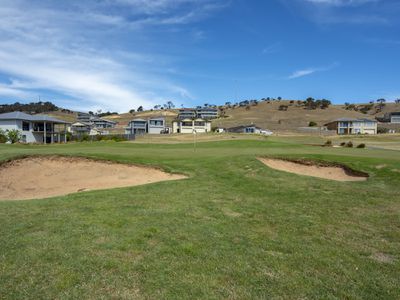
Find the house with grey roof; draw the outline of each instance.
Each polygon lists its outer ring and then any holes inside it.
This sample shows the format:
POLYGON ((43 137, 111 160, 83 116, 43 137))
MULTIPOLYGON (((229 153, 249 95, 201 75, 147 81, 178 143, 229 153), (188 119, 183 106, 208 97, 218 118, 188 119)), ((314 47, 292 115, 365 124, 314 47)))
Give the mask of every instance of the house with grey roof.
POLYGON ((377 134, 377 122, 378 121, 364 118, 340 118, 325 124, 328 130, 335 130, 337 134, 341 135, 362 134, 377 134))
POLYGON ((0 114, 0 128, 6 132, 12 130, 17 130, 21 132, 21 142, 28 143, 45 143, 66 142, 67 127, 70 123, 45 115, 32 115, 21 112, 12 112, 0 114))
POLYGON ((156 118, 143 119, 139 119, 141 118, 134 119, 128 123, 128 125, 125 129, 125 134, 134 135, 142 135, 147 133, 150 134, 158 134, 167 133, 166 120, 164 117, 154 117, 156 118))

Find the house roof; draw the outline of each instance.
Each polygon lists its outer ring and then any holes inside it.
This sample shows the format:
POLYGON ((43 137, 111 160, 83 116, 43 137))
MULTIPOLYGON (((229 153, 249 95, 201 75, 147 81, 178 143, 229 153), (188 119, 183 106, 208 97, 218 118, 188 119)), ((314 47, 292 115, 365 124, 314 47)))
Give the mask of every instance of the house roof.
POLYGON ((263 129, 253 124, 249 124, 251 125, 242 125, 233 127, 227 128, 228 130, 237 129, 245 128, 254 127, 254 128, 262 130, 263 129))
POLYGON ((341 118, 337 119, 330 122, 345 122, 356 121, 361 122, 359 121, 364 122, 378 122, 375 120, 373 120, 365 118, 341 118))
POLYGON ((27 114, 23 112, 15 111, 16 112, 12 112, 0 114, 0 120, 17 120, 36 121, 49 122, 65 124, 69 124, 71 123, 61 120, 45 115, 33 115, 27 114))
POLYGON ((400 114, 400 112, 391 112, 390 115, 393 116, 399 116, 400 114))

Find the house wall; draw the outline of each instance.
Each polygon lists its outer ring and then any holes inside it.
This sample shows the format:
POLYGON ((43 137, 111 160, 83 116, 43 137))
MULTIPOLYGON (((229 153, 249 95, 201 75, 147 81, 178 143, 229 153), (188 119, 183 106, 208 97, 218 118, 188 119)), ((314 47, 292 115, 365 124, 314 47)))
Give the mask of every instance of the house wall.
MULTIPOLYGON (((172 129, 173 133, 191 134, 192 133, 193 133, 195 129, 196 133, 204 133, 211 132, 211 122, 203 121, 205 122, 204 126, 195 126, 194 123, 196 121, 192 121, 191 120, 192 124, 191 126, 182 126, 182 122, 180 120, 179 122, 175 121, 174 120, 172 129)), ((189 121, 184 121, 187 122, 189 121)))
POLYGON ((4 130, 4 131, 15 130, 19 130, 21 133, 22 139, 20 139, 24 142, 29 143, 40 143, 43 141, 42 134, 41 136, 38 134, 33 132, 33 126, 32 122, 19 120, 0 120, 0 128, 4 130), (22 128, 22 122, 26 122, 29 123, 29 131, 23 131, 22 128))
POLYGON ((391 121, 389 122, 393 123, 397 123, 395 124, 400 123, 400 115, 392 115, 391 117, 391 121))
POLYGON ((337 134, 343 135, 350 134, 377 134, 377 122, 365 122, 361 121, 347 122, 342 121, 340 122, 331 123, 336 125, 333 125, 335 126, 328 124, 327 128, 331 130, 332 129, 336 130, 337 134))

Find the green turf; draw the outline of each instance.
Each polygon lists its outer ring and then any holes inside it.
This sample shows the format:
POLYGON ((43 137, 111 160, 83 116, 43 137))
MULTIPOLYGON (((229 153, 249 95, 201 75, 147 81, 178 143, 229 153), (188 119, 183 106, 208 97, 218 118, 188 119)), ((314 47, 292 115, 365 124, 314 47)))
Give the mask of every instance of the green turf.
POLYGON ((187 174, 190 179, 102 191, 93 191, 48 199, 0 202, 0 299, 217 299, 400 299, 400 152, 387 150, 326 148, 305 145, 297 139, 271 138, 260 141, 231 141, 199 143, 195 152, 192 144, 139 144, 106 142, 44 146, 0 145, 0 160, 28 154, 56 154, 77 155, 159 166, 169 171, 187 174), (309 158, 340 162, 372 175, 367 182, 337 182, 296 175, 269 169, 255 158, 260 155, 309 158))

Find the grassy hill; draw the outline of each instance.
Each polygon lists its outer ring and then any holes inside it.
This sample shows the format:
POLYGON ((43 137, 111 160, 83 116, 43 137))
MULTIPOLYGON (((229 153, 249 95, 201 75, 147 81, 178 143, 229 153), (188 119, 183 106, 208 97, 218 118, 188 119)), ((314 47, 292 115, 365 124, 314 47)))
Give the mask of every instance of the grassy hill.
MULTIPOLYGON (((297 101, 281 100, 282 101, 261 102, 255 106, 251 106, 249 110, 243 107, 230 108, 226 109, 225 117, 213 121, 213 127, 231 127, 240 125, 255 124, 259 127, 279 132, 291 132, 295 131, 300 127, 307 127, 310 121, 316 122, 320 126, 338 118, 346 117, 351 118, 373 118, 382 116, 386 113, 396 111, 400 111, 400 104, 391 103, 387 103, 380 112, 376 112, 377 104, 365 114, 354 110, 347 110, 344 105, 332 105, 325 109, 308 110, 303 106, 298 105, 297 101), (279 111, 280 105, 288 105, 288 111, 279 111)), ((172 120, 176 118, 178 111, 177 109, 168 110, 148 111, 130 113, 123 113, 103 117, 106 119, 118 122, 114 132, 121 132, 128 122, 135 118, 147 118, 163 116, 167 119, 167 124, 171 124, 172 120)), ((48 112, 48 115, 70 122, 76 122, 77 113, 68 113, 60 111, 48 112)), ((359 109, 364 104, 357 104, 359 109)))

